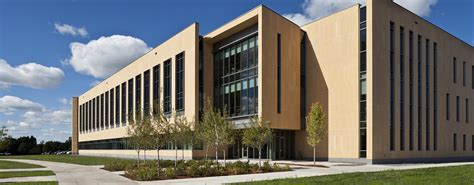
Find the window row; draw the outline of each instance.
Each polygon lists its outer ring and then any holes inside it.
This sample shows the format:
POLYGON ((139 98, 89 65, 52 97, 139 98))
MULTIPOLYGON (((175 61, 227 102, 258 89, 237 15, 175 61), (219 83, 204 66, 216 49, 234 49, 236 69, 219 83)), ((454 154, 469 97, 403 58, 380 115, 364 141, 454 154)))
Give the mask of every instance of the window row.
POLYGON ((438 121, 437 117, 438 113, 438 77, 438 46, 436 42, 432 42, 429 38, 425 38, 421 35, 416 36, 412 30, 407 30, 401 25, 397 28, 394 22, 390 22, 389 35, 389 104, 389 147, 391 151, 395 151, 395 130, 399 129, 399 151, 405 151, 407 143, 410 151, 415 150, 415 136, 417 136, 418 143, 416 145, 417 150, 437 150, 438 121), (405 140, 405 130, 408 130, 408 141, 405 140), (398 39, 399 46, 398 50, 394 47, 398 39), (399 54, 398 61, 395 61, 395 53, 399 54), (397 115, 399 116, 398 123, 394 122, 397 115), (425 109, 425 116, 423 120, 423 106, 425 109), (405 115, 406 106, 409 114, 405 115), (415 126, 419 130, 415 134, 415 126), (418 102, 414 102, 416 96, 418 102), (417 114, 417 118, 415 121, 415 114, 417 114), (423 146, 423 136, 425 142, 423 146), (408 94, 405 92, 408 88, 408 94), (396 110, 398 110, 398 114, 396 115, 396 110), (417 94, 414 93, 416 88, 417 94), (395 79, 398 75, 398 80, 395 79), (423 47, 425 52, 423 53, 423 47))
MULTIPOLYGON (((147 70, 131 79, 126 81, 104 93, 84 103, 79 106, 79 131, 82 133, 123 126, 126 126, 127 119, 133 119, 135 112, 133 111, 142 112, 146 115, 154 113, 160 108, 160 65, 158 64, 151 69, 153 70, 147 70), (153 89, 151 90, 151 83, 153 83, 153 89), (153 112, 149 110, 153 107, 153 112), (141 107, 143 99, 143 108, 141 107)), ((175 95, 176 93, 175 107, 177 111, 184 111, 185 100, 184 97, 184 51, 176 56, 175 62, 176 68, 175 95)), ((164 62, 163 103, 163 110, 166 114, 171 112, 171 59, 164 62)))
MULTIPOLYGON (((457 57, 453 57, 452 64, 453 83, 455 84, 457 83, 459 74, 458 73, 458 64, 457 57)), ((462 63, 462 84, 465 88, 467 84, 467 82, 468 74, 467 74, 469 66, 468 65, 465 60, 462 63)), ((471 68, 471 88, 474 89, 474 65, 472 65, 471 68)))
MULTIPOLYGON (((457 151, 458 149, 458 140, 457 142, 458 137, 456 133, 453 134, 453 138, 452 142, 453 141, 452 145, 453 147, 453 151, 457 151)), ((462 137, 462 151, 466 151, 467 149, 467 138, 466 134, 463 134, 462 137)), ((471 151, 474 151, 474 135, 471 135, 471 151)))
POLYGON ((258 112, 258 53, 258 38, 256 34, 254 34, 235 43, 220 49, 214 53, 214 106, 221 110, 226 110, 230 117, 235 117, 239 116, 252 115, 258 112))
MULTIPOLYGON (((465 123, 469 123, 470 113, 470 102, 468 98, 465 99, 463 103, 460 97, 461 96, 456 96, 455 103, 455 108, 456 112, 455 113, 456 118, 456 122, 460 122, 461 121, 461 117, 462 107, 464 107, 464 113, 465 111, 464 118, 465 123), (464 106, 461 105, 464 104, 464 106)), ((445 116, 446 114, 446 120, 448 120, 448 122, 451 118, 451 98, 449 93, 447 93, 446 96, 446 100, 445 105, 446 105, 445 109, 446 111, 445 116)))

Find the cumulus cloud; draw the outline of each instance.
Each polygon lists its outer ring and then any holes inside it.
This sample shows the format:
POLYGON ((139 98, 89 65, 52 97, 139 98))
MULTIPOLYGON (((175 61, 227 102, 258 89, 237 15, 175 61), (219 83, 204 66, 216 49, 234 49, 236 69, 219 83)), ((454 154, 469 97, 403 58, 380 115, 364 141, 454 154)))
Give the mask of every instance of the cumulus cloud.
POLYGON ((69 34, 73 36, 80 36, 85 37, 89 34, 88 33, 85 27, 78 28, 71 25, 58 23, 55 23, 54 25, 56 30, 62 35, 69 34))
POLYGON ((39 112, 44 110, 44 106, 40 104, 26 99, 22 99, 18 97, 6 95, 0 98, 0 113, 2 113, 6 115, 13 115, 15 112, 20 111, 35 111, 39 112))
MULTIPOLYGON (((294 13, 284 14, 285 17, 299 25, 303 25, 313 20, 326 16, 344 9, 353 5, 357 3, 361 4, 365 4, 365 0, 306 0, 302 5, 303 13, 294 13)), ((420 16, 429 16, 431 11, 431 7, 437 3, 437 0, 395 0, 395 2, 406 8, 411 11, 420 16)))
POLYGON ((129 36, 117 35, 106 37, 101 37, 96 40, 92 40, 85 44, 76 42, 70 43, 70 48, 72 56, 70 58, 65 60, 67 64, 72 66, 75 71, 82 74, 90 75, 96 78, 105 78, 116 72, 150 50, 146 43, 140 39, 129 36))
POLYGON ((91 82, 90 81, 89 86, 94 87, 100 83, 102 81, 95 80, 91 82))
POLYGON ((26 112, 22 115, 23 121, 23 122, 35 124, 40 123, 57 125, 58 124, 70 124, 71 122, 71 114, 72 114, 70 110, 46 110, 48 111, 40 112, 30 111, 26 112))
POLYGON ((34 63, 30 63, 24 64, 14 67, 8 64, 6 60, 0 59, 0 87, 5 88, 10 85, 18 85, 37 89, 41 89, 53 87, 57 86, 64 78, 64 73, 61 69, 54 67, 48 67, 38 64, 34 63))

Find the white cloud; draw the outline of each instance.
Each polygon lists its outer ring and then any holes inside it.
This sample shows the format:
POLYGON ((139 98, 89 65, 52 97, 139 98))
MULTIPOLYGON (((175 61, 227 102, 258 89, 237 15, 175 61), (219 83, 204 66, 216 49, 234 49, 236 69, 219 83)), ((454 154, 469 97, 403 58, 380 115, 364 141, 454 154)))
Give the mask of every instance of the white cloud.
POLYGON ((420 16, 430 16, 432 6, 436 5, 438 1, 439 0, 394 0, 394 2, 402 6, 420 16))
POLYGON ((61 69, 54 67, 47 67, 39 64, 33 63, 24 64, 14 67, 8 64, 6 60, 0 59, 0 87, 5 88, 10 85, 19 85, 32 88, 41 89, 53 87, 58 85, 64 78, 64 73, 61 69))
POLYGON ((56 30, 61 34, 63 35, 65 34, 69 34, 73 36, 75 36, 79 35, 83 37, 85 37, 89 34, 88 33, 85 27, 77 28, 71 25, 58 23, 55 23, 54 25, 56 30))
POLYGON ((106 37, 101 37, 96 40, 92 40, 85 44, 76 42, 70 43, 70 48, 72 56, 68 59, 65 60, 73 67, 75 71, 83 74, 90 75, 96 78, 105 78, 116 72, 150 50, 146 43, 140 39, 129 36, 117 35, 106 37))
POLYGON ((60 124, 70 124, 71 122, 71 111, 69 110, 46 110, 48 111, 40 112, 30 111, 26 112, 22 115, 23 121, 29 123, 36 124, 40 123, 45 124, 51 124, 55 125, 60 124))
MULTIPOLYGON (((331 14, 340 11, 357 3, 361 4, 365 4, 365 0, 306 0, 302 5, 303 13, 293 13, 285 14, 284 16, 299 25, 303 25, 311 21, 331 14)), ((437 3, 437 0, 395 0, 395 2, 406 8, 411 11, 420 16, 429 16, 431 11, 431 7, 437 3)))
POLYGON ((66 105, 71 105, 72 103, 73 102, 69 99, 65 98, 60 98, 59 101, 61 104, 66 105))
POLYGON ((89 86, 93 87, 99 84, 101 81, 97 80, 92 81, 94 82, 89 83, 89 86))
POLYGON ((6 95, 6 96, 0 98, 0 113, 2 113, 6 115, 13 115, 15 112, 20 111, 35 111, 40 112, 38 111, 43 111, 44 107, 44 106, 38 103, 33 102, 29 100, 23 99, 13 96, 6 95))

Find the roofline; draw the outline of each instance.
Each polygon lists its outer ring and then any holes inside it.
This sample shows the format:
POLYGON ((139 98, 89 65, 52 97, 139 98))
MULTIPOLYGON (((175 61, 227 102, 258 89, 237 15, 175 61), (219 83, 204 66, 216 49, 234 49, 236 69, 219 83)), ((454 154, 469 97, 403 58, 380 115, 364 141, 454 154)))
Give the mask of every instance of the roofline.
POLYGON ((392 1, 391 3, 392 3, 406 11, 412 14, 431 25, 446 33, 456 39, 460 41, 470 47, 473 48, 474 46, 456 36, 452 34, 435 24, 429 21, 423 17, 420 16, 411 11, 400 5, 392 1))
MULTIPOLYGON (((142 55, 133 60, 128 64, 125 66, 121 68, 110 76, 106 78, 101 81, 96 85, 88 89, 84 92, 78 96, 79 98, 97 86, 103 83, 109 79, 114 75, 132 64, 136 61, 153 51, 155 49, 159 47, 173 38, 188 28, 194 25, 199 25, 199 23, 197 22, 193 22, 193 23, 187 26, 164 41, 160 43, 142 55)), ((199 36, 199 33, 198 34, 199 36)))
POLYGON ((351 8, 355 6, 363 7, 362 6, 362 5, 358 3, 356 3, 352 5, 338 11, 327 15, 316 19, 314 19, 311 21, 300 26, 303 27, 318 21, 329 17, 338 13, 342 12, 351 8))

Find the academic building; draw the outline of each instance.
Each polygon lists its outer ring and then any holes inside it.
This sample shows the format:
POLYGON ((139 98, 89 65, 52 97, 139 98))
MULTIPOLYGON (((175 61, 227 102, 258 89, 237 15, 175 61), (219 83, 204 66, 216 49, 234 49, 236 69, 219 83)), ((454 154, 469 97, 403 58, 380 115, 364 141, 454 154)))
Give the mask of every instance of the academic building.
MULTIPOLYGON (((269 122, 273 132, 272 140, 264 147, 263 157, 277 160, 296 159, 312 159, 313 150, 307 143, 305 137, 305 117, 312 104, 319 101, 327 115, 328 130, 325 139, 316 147, 316 156, 319 160, 379 163, 433 162, 474 160, 474 48, 438 27, 389 0, 368 0, 364 6, 357 4, 341 11, 301 26, 297 25, 263 5, 259 6, 204 35, 200 34, 198 23, 194 23, 78 97, 73 97, 73 152, 80 155, 135 157, 136 153, 127 142, 128 115, 138 110, 153 111, 157 104, 162 105, 165 114, 177 113, 198 124, 203 109, 204 99, 209 98, 217 109, 226 109, 236 129, 243 129, 250 117, 256 115, 269 122)), ((257 151, 242 145, 238 138, 234 145, 228 148, 227 158, 258 158, 257 151)), ((205 151, 201 146, 179 145, 178 156, 184 155, 187 159, 204 157, 205 151)), ((164 158, 175 156, 174 148, 171 144, 159 153, 164 158)), ((156 156, 156 151, 148 151, 149 158, 156 156)))

